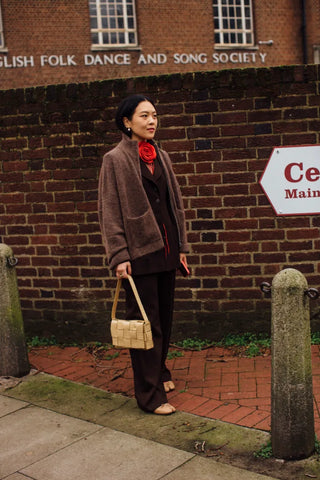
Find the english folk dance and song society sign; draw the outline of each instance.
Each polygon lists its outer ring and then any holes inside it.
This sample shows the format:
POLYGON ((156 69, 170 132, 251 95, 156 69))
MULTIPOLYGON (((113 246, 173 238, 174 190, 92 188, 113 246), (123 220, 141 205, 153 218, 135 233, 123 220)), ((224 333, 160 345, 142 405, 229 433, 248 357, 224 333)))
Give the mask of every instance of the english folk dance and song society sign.
POLYGON ((245 51, 241 52, 235 51, 230 51, 226 52, 214 52, 211 56, 206 53, 173 53, 171 56, 164 53, 139 54, 137 59, 133 58, 132 53, 113 53, 109 52, 105 53, 93 53, 81 55, 77 55, 65 54, 29 56, 21 55, 16 55, 9 57, 6 55, 0 55, 0 68, 10 69, 13 68, 28 68, 38 66, 43 67, 47 66, 54 67, 99 66, 132 66, 134 63, 141 66, 148 65, 163 65, 171 62, 177 65, 194 64, 209 65, 230 63, 235 65, 248 66, 258 64, 264 65, 267 54, 255 51, 245 51))

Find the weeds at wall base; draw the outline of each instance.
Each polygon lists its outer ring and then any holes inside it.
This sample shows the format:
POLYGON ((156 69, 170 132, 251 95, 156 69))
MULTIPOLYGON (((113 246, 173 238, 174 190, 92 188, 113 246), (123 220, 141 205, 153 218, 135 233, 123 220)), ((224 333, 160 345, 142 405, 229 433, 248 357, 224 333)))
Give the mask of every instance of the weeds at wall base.
MULTIPOLYGON (((270 354, 271 342, 271 338, 262 334, 258 335, 247 332, 241 335, 228 335, 218 342, 213 342, 207 339, 201 339, 197 337, 192 338, 188 338, 170 345, 170 349, 168 355, 168 359, 183 357, 183 351, 201 351, 213 347, 226 348, 232 350, 233 354, 250 358, 258 356, 270 354)), ((92 353, 99 353, 106 352, 113 348, 112 344, 104 344, 100 342, 90 342, 84 345, 59 343, 54 336, 48 338, 44 337, 35 336, 26 340, 29 348, 52 346, 57 346, 61 347, 74 346, 85 348, 92 353)), ((311 334, 311 345, 320 345, 320 332, 315 332, 311 334)))

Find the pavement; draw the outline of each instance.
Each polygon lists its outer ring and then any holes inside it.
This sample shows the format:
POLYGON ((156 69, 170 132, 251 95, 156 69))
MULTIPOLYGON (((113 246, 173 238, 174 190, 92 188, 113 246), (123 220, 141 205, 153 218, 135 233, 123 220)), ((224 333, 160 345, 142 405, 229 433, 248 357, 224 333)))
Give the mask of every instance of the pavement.
MULTIPOLYGON (((90 479, 97 480, 161 480, 256 480, 320 478, 318 457, 296 462, 266 461, 256 460, 253 454, 269 441, 270 435, 267 427, 270 415, 270 356, 245 358, 223 349, 209 349, 198 352, 184 351, 180 357, 174 349, 169 362, 177 389, 170 394, 170 402, 179 409, 173 416, 159 416, 145 413, 137 408, 132 391, 132 376, 128 352, 74 347, 62 348, 55 346, 33 349, 29 353, 29 359, 33 368, 30 374, 20 379, 0 376, 0 479, 17 480, 29 479, 38 480, 90 479), (244 385, 248 383, 247 395, 244 385)), ((314 382, 316 387, 320 368, 319 348, 312 347, 314 382)), ((318 394, 315 387, 315 402, 316 424, 319 425, 318 394)))

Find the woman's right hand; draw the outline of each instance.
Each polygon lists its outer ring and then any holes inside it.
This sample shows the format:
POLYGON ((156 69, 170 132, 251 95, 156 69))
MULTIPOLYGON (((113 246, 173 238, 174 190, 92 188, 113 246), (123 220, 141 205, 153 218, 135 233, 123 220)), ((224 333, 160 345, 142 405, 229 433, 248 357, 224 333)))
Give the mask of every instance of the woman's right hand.
POLYGON ((127 276, 132 274, 131 267, 131 263, 128 261, 118 264, 115 270, 116 277, 119 278, 127 278, 127 276))

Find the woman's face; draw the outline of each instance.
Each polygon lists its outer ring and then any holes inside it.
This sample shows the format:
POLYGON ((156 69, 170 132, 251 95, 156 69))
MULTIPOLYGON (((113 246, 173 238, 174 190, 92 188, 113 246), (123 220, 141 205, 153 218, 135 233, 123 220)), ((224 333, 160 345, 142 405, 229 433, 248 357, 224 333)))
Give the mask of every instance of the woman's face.
POLYGON ((126 127, 131 129, 132 133, 131 139, 139 142, 143 140, 148 140, 153 139, 156 131, 157 125, 157 114, 155 109, 153 105, 148 101, 141 101, 137 106, 130 121, 126 116, 123 120, 126 127))

